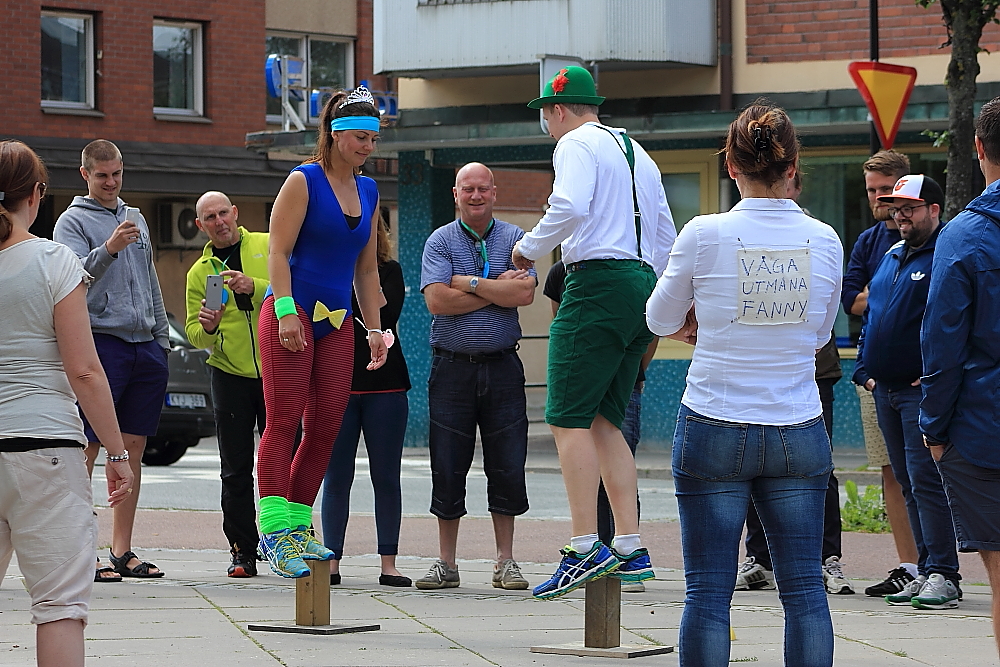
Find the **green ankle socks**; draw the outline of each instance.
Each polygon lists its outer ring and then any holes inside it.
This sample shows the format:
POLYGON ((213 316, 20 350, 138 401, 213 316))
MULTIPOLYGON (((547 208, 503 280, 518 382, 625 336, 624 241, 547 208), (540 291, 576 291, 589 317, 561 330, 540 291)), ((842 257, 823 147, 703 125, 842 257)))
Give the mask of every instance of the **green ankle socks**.
POLYGON ((310 527, 312 524, 312 507, 307 505, 293 502, 287 502, 287 509, 290 527, 294 529, 300 526, 310 527))
POLYGON ((291 527, 290 512, 290 504, 284 497, 278 496, 269 496, 260 498, 260 509, 259 516, 260 526, 262 533, 267 534, 277 532, 291 527))

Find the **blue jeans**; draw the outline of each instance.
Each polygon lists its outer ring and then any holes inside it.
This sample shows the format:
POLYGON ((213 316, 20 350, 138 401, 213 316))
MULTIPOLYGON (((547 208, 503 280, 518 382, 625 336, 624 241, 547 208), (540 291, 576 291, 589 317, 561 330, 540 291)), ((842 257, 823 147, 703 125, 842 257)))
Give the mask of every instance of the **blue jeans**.
POLYGON ((955 581, 960 580, 955 531, 951 514, 938 469, 923 441, 918 422, 922 391, 919 386, 893 390, 885 389, 877 382, 873 392, 878 422, 884 437, 893 474, 901 486, 911 527, 918 551, 918 573, 927 576, 935 572, 955 581))
POLYGON ((673 474, 680 516, 682 545, 687 591, 679 632, 680 667, 725 667, 730 657, 730 609, 738 563, 740 538, 749 503, 752 499, 765 529, 785 618, 785 664, 800 667, 827 667, 833 664, 833 630, 821 570, 824 500, 832 465, 832 449, 821 417, 790 426, 769 426, 721 421, 700 415, 681 404, 673 444, 673 474))
POLYGON ((375 516, 379 555, 397 555, 401 520, 401 497, 400 474, 402 450, 408 415, 408 400, 405 390, 381 393, 351 394, 341 427, 333 448, 323 485, 322 500, 322 520, 324 545, 335 553, 335 559, 342 559, 346 530, 350 509, 350 493, 355 471, 355 462, 360 434, 364 432, 375 499, 375 516))

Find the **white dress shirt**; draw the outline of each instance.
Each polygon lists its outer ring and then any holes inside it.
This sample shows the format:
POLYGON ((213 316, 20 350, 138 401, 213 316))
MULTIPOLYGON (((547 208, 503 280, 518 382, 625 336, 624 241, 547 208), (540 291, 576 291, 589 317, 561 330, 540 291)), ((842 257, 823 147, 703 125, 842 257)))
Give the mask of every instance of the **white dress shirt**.
MULTIPOLYGON (((563 261, 567 264, 589 259, 639 259, 634 216, 632 177, 624 151, 621 128, 608 128, 593 122, 588 122, 562 136, 557 143, 553 157, 555 178, 546 213, 536 226, 521 239, 518 246, 523 257, 535 260, 550 252, 561 242, 563 261)), ((637 142, 632 140, 635 163, 635 184, 641 217, 642 243, 642 260, 651 265, 659 276, 664 268, 676 233, 657 166, 637 142)))
POLYGON ((693 301, 698 322, 698 333, 682 404, 707 417, 734 422, 773 425, 797 424, 822 414, 815 376, 815 352, 828 342, 839 305, 843 257, 842 243, 832 227, 803 213, 793 200, 753 198, 740 201, 730 212, 695 217, 679 232, 666 269, 648 302, 646 316, 649 329, 660 336, 678 332, 693 301))

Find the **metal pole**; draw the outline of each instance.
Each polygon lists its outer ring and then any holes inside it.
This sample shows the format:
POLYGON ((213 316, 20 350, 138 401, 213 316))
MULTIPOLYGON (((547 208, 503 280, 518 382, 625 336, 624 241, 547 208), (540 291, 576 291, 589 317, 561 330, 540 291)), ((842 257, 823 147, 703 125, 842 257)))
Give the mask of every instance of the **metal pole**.
MULTIPOLYGON (((878 12, 878 0, 869 0, 870 18, 870 60, 878 62, 879 58, 878 12)), ((881 149, 881 143, 873 121, 870 127, 870 151, 873 155, 881 149)))

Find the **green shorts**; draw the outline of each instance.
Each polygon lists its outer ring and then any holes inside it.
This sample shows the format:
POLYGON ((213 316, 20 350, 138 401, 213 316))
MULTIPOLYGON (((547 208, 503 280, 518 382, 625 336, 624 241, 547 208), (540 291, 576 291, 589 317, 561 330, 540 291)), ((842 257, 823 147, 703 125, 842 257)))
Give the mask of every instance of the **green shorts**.
POLYGON ((650 266, 637 260, 587 260, 568 267, 563 297, 550 329, 548 356, 546 423, 562 428, 590 428, 595 417, 600 414, 617 427, 621 427, 629 399, 638 374, 641 359, 653 337, 645 322, 645 305, 656 283, 655 273, 650 266))

